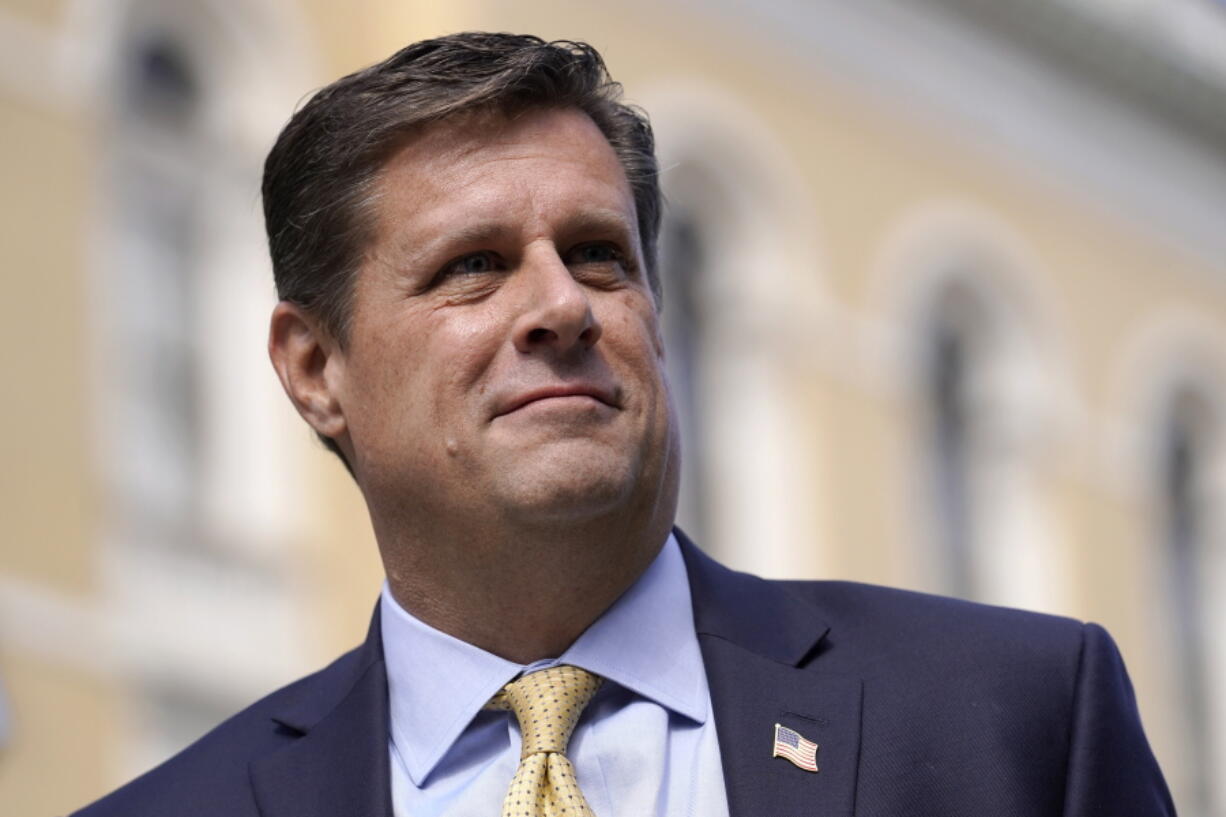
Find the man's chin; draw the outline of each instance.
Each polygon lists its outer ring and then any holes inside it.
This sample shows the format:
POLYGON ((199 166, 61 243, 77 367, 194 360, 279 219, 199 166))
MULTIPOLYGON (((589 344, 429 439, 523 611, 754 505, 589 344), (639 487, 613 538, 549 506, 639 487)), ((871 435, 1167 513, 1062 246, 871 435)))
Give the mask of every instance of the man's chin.
POLYGON ((518 460, 502 475, 500 490, 502 503, 508 515, 526 521, 576 523, 605 516, 629 505, 633 499, 634 488, 640 484, 638 470, 624 453, 617 454, 591 446, 575 446, 573 451, 552 451, 546 456, 530 456, 518 460))

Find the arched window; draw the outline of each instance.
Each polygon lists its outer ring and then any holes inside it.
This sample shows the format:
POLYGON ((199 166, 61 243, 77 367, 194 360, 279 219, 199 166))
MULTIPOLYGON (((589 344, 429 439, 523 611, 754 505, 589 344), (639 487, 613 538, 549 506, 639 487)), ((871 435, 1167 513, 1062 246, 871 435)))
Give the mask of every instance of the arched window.
POLYGON ((1043 442, 1050 410, 1052 373, 1043 369, 1029 311, 994 274, 988 260, 972 257, 944 265, 947 272, 931 278, 912 345, 920 410, 921 492, 930 524, 916 553, 929 564, 920 566, 930 588, 948 595, 1039 610, 1058 610, 1068 583, 1067 558, 1039 496, 1036 469, 1046 447, 1043 442))
POLYGON ((235 562, 269 560, 288 539, 294 467, 286 461, 287 429, 282 421, 283 398, 261 355, 272 298, 259 205, 260 162, 283 117, 267 113, 274 103, 279 111, 302 90, 291 91, 294 63, 283 64, 283 51, 260 40, 259 4, 244 5, 243 11, 216 15, 207 4, 127 3, 115 23, 100 86, 104 169, 94 300, 98 331, 99 462, 111 512, 109 538, 123 546, 187 552, 235 562))
POLYGON ((899 368, 893 379, 905 388, 912 425, 908 435, 914 464, 908 492, 918 523, 899 531, 902 569, 920 589, 1016 607, 1055 612, 1067 608, 1071 574, 1068 549, 1040 490, 1039 477, 1053 448, 1051 444, 1076 404, 1066 367, 1058 299, 1048 290, 1043 269, 1026 242, 1008 224, 973 202, 935 199, 905 213, 883 240, 872 288, 885 317, 882 348, 899 368))

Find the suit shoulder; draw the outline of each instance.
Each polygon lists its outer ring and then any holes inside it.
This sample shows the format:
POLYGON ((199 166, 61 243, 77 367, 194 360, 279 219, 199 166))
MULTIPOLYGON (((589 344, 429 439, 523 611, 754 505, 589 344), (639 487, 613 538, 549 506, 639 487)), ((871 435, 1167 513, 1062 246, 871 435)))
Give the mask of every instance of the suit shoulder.
POLYGON ((810 603, 832 626, 830 637, 834 648, 856 646, 859 651, 897 661, 909 657, 976 667, 1024 665, 1040 660, 1047 665, 1057 664, 1062 673, 1075 672, 1087 638, 1110 638, 1096 625, 1088 625, 1071 618, 984 604, 917 592, 844 581, 778 582, 810 603))
POLYGON ((253 759, 276 750, 292 741, 301 732, 294 724, 296 717, 308 717, 309 710, 339 701, 362 670, 361 648, 346 653, 328 666, 275 691, 232 716, 174 756, 97 801, 74 813, 71 817, 137 817, 170 814, 188 817, 226 813, 229 817, 254 817, 259 814, 249 788, 249 765, 253 759))

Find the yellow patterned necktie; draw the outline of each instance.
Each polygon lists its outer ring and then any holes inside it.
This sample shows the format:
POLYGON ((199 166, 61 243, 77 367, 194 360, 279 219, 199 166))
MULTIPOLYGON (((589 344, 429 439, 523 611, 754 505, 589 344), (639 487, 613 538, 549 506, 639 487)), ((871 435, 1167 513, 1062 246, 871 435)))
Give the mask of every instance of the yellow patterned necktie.
POLYGON ((503 687, 484 708, 510 710, 520 722, 522 745, 520 762, 503 804, 502 817, 595 817, 578 786, 573 767, 565 754, 570 738, 581 713, 601 684, 602 678, 577 667, 560 665, 525 675, 503 687))

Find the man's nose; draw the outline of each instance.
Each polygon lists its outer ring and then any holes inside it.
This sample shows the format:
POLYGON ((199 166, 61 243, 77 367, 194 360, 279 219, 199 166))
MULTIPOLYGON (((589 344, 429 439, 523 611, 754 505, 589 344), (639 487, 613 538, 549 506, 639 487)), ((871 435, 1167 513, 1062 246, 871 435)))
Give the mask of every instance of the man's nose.
POLYGON ((520 275, 525 287, 525 305, 514 326, 514 343, 520 352, 527 353, 548 349, 556 353, 566 353, 577 347, 588 348, 595 344, 602 334, 602 328, 593 313, 587 289, 575 279, 552 245, 538 247, 524 259, 520 275))

